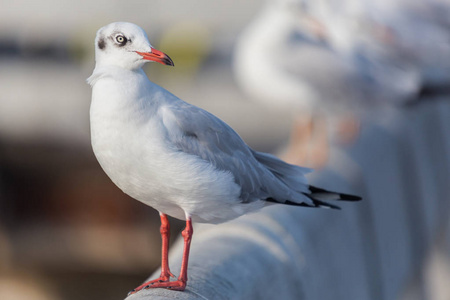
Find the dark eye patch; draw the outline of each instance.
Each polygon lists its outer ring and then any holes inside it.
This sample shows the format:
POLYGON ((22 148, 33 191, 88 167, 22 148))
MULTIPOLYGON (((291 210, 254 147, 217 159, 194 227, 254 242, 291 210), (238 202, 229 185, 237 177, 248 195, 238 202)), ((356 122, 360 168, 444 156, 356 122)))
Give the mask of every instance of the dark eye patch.
POLYGON ((102 50, 105 49, 106 45, 105 41, 102 37, 100 40, 99 38, 98 44, 98 48, 102 50))

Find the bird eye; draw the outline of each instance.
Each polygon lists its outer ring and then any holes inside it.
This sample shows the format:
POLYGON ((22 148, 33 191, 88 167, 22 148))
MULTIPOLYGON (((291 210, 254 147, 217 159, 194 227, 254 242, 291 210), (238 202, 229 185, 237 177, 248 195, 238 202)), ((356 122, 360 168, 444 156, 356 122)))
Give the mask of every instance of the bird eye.
POLYGON ((119 35, 117 36, 116 37, 117 44, 118 43, 121 45, 125 45, 127 42, 127 38, 122 35, 119 35))

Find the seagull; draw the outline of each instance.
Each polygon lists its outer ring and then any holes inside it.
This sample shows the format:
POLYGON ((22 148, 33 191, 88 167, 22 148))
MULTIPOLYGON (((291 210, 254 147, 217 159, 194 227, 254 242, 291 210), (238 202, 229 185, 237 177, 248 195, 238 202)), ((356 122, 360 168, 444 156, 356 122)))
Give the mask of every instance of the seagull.
POLYGON ((159 211, 161 222, 160 230, 162 241, 161 273, 160 278, 146 282, 130 292, 131 294, 147 288, 164 288, 183 291, 186 287, 189 252, 193 231, 192 222, 218 224, 257 210, 267 205, 276 203, 305 207, 321 207, 338 209, 339 207, 323 200, 359 201, 361 197, 333 192, 308 185, 305 175, 310 169, 288 164, 272 155, 252 150, 231 127, 210 113, 183 101, 163 88, 151 82, 142 69, 144 64, 151 61, 173 66, 173 61, 168 55, 152 47, 143 29, 133 23, 115 22, 99 29, 95 39, 95 69, 87 81, 92 87, 92 99, 90 111, 91 140, 94 153, 104 171, 123 192, 159 211), (171 281, 169 277, 174 277, 169 268, 168 256, 169 226, 168 215, 186 221, 186 226, 182 233, 184 244, 181 270, 178 279, 171 281))
MULTIPOLYGON (((394 2, 385 0, 367 1, 344 0, 339 2, 327 0, 318 1, 304 0, 268 0, 257 15, 243 31, 235 45, 234 68, 237 82, 246 94, 257 100, 272 107, 281 107, 286 111, 296 113, 296 118, 287 150, 282 157, 291 163, 310 164, 314 167, 319 167, 326 162, 330 144, 346 144, 355 140, 359 129, 359 120, 367 119, 379 122, 381 112, 394 112, 396 108, 415 100, 421 89, 421 77, 418 69, 395 41, 389 26, 380 24, 369 18, 370 8, 378 2, 385 1, 386 5, 394 2), (374 110, 380 112, 374 115, 374 110)), ((413 36, 422 40, 431 35, 417 35, 415 30, 409 29, 413 36)), ((437 39, 435 43, 427 43, 430 48, 443 48, 437 39)))
POLYGON ((390 30, 392 37, 389 42, 382 46, 389 48, 406 57, 419 71, 420 76, 423 89, 438 89, 442 88, 446 89, 450 82, 450 65, 449 61, 450 49, 450 2, 444 0, 428 1, 425 3, 418 0, 398 0, 394 1, 378 0, 374 2, 375 9, 371 14, 380 24, 390 30))
POLYGON ((327 79, 321 74, 321 66, 325 66, 330 70, 330 56, 326 48, 326 41, 322 39, 319 29, 313 21, 301 19, 302 15, 297 12, 295 2, 287 0, 272 0, 266 2, 258 14, 241 33, 235 46, 233 58, 233 67, 235 78, 241 89, 246 95, 268 108, 280 110, 284 113, 289 113, 293 118, 289 142, 280 156, 290 163, 315 167, 325 164, 328 150, 328 137, 324 131, 325 124, 322 114, 326 106, 324 102, 319 103, 322 97, 321 90, 314 85, 315 75, 319 74, 321 87, 326 86, 332 76, 327 74, 336 72, 325 72, 327 79), (309 25, 319 30, 310 34, 305 33, 300 29, 309 25))
POLYGON ((450 83, 450 65, 448 57, 450 52, 449 26, 450 3, 446 0, 421 1, 417 0, 392 0, 358 1, 348 0, 337 2, 327 0, 323 1, 314 1, 306 0, 305 5, 310 15, 322 21, 332 45, 346 56, 353 57, 355 62, 370 80, 379 85, 378 90, 384 90, 386 95, 386 102, 396 105, 404 105, 416 100, 422 89, 444 88, 450 83))
POLYGON ((258 14, 243 31, 235 45, 234 69, 237 82, 247 95, 271 108, 275 107, 294 114, 294 123, 291 130, 291 137, 286 150, 281 157, 291 163, 319 167, 326 163, 330 142, 336 140, 340 142, 344 136, 340 132, 344 125, 353 124, 348 129, 349 136, 355 137, 358 130, 357 121, 354 115, 362 109, 362 104, 373 98, 369 90, 370 86, 363 80, 357 67, 332 47, 324 23, 307 9, 300 0, 271 0, 266 2, 258 14))

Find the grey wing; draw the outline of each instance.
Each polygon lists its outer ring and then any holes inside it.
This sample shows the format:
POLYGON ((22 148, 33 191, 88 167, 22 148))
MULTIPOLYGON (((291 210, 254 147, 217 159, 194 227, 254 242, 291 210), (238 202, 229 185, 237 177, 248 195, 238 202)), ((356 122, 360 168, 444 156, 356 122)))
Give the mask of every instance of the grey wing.
POLYGON ((163 122, 167 129, 172 144, 180 151, 194 155, 209 162, 219 170, 230 172, 234 177, 235 181, 241 188, 241 201, 248 202, 271 198, 281 202, 288 200, 303 202, 309 202, 301 193, 309 190, 304 175, 311 170, 288 164, 271 155, 254 151, 248 146, 232 128, 218 118, 208 112, 184 102, 179 102, 164 109, 162 115, 163 122))

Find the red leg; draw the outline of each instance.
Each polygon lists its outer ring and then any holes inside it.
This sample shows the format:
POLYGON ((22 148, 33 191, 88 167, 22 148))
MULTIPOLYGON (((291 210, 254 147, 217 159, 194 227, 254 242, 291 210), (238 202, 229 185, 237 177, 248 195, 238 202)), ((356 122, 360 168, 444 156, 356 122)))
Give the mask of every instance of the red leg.
POLYGON ((160 230, 162 241, 162 247, 161 270, 161 276, 157 279, 146 282, 130 292, 129 294, 132 294, 141 290, 150 284, 157 282, 166 282, 170 281, 170 277, 175 277, 170 271, 168 261, 168 253, 170 233, 170 227, 167 215, 160 213, 161 225, 160 230))
POLYGON ((182 291, 185 289, 187 280, 187 273, 190 245, 193 233, 193 229, 191 219, 187 217, 186 224, 186 228, 182 231, 182 235, 184 239, 184 247, 180 275, 176 281, 167 281, 163 282, 161 281, 148 284, 144 289, 153 288, 165 288, 182 291))
POLYGON ((170 233, 170 227, 167 215, 160 213, 161 223, 160 231, 162 239, 162 251, 161 270, 161 274, 160 279, 163 279, 160 281, 169 281, 171 277, 175 277, 170 271, 168 260, 169 245, 170 233))

